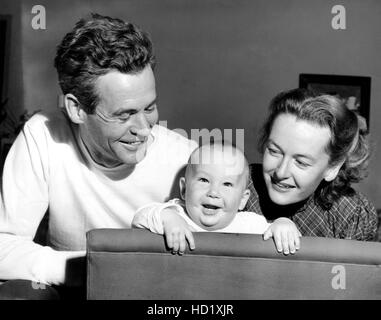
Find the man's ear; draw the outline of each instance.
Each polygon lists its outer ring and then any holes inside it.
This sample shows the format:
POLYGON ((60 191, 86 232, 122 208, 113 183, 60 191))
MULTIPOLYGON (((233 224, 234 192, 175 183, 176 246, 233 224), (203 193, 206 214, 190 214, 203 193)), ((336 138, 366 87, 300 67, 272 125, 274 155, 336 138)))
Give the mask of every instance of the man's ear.
POLYGON ((180 193, 181 199, 185 201, 185 196, 186 186, 185 177, 181 177, 179 180, 180 193))
POLYGON ((78 124, 82 124, 85 120, 87 116, 87 113, 81 108, 79 103, 77 99, 74 95, 70 94, 65 94, 64 99, 64 105, 67 113, 72 122, 78 124))
POLYGON ((250 190, 248 189, 246 189, 243 193, 239 207, 239 211, 240 210, 242 211, 245 207, 250 196, 250 190))
POLYGON ((324 178, 325 181, 329 182, 334 180, 337 176, 341 168, 345 161, 345 159, 338 164, 334 166, 328 168, 325 173, 324 178))

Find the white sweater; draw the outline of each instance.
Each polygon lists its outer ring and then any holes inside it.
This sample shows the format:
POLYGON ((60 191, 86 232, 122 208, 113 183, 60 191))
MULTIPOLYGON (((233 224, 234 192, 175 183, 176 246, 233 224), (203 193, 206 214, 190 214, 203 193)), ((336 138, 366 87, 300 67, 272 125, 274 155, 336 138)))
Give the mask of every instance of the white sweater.
MULTIPOLYGON (((169 208, 173 208, 175 212, 185 220, 187 224, 193 228, 197 232, 205 232, 209 231, 202 228, 189 218, 184 209, 183 201, 177 199, 173 199, 165 203, 152 203, 139 208, 132 222, 132 226, 136 228, 144 228, 149 230, 152 232, 160 234, 164 234, 163 223, 162 224, 161 214, 162 210, 169 208)), ((270 225, 264 217, 264 216, 251 212, 241 211, 236 213, 235 217, 229 225, 224 228, 212 231, 212 232, 229 233, 263 234, 270 225)))
POLYGON ((94 228, 130 228, 136 210, 147 203, 167 201, 171 196, 171 190, 178 190, 176 175, 186 163, 190 154, 197 144, 172 131, 157 125, 152 130, 154 141, 149 147, 145 158, 132 169, 124 165, 109 170, 95 163, 86 150, 78 134, 78 129, 61 112, 53 115, 38 114, 28 121, 17 138, 9 153, 4 167, 2 197, 0 204, 0 279, 26 279, 46 283, 60 284, 65 281, 65 270, 67 259, 85 256, 86 232, 94 228), (37 228, 47 209, 49 209, 49 247, 43 247, 33 242, 37 228))

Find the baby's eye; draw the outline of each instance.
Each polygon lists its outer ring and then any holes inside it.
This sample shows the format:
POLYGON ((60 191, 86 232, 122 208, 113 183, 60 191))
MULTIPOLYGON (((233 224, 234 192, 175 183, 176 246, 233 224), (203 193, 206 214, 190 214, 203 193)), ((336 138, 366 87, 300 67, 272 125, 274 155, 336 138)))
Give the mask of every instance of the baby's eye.
POLYGON ((233 187, 233 184, 230 182, 224 182, 223 185, 227 187, 233 187))
POLYGON ((200 177, 198 180, 198 181, 206 183, 209 181, 205 178, 200 177))

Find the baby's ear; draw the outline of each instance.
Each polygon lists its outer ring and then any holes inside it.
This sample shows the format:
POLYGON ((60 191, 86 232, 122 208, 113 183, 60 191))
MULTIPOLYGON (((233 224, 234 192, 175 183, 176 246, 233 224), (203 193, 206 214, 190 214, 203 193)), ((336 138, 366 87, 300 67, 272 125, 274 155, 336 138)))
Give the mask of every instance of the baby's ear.
POLYGON ((249 189, 246 189, 243 193, 239 207, 239 210, 242 211, 245 207, 246 206, 248 199, 249 201, 250 194, 251 194, 249 189))
POLYGON ((186 188, 185 177, 181 177, 179 180, 180 193, 181 199, 185 201, 185 194, 186 188))

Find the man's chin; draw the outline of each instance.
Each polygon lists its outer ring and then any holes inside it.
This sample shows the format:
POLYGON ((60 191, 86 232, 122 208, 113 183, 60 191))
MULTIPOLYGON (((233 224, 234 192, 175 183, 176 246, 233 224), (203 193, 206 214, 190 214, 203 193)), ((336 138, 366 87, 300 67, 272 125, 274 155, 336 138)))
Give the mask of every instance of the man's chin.
POLYGON ((145 158, 146 154, 146 149, 145 147, 141 147, 143 148, 139 148, 136 152, 128 152, 130 153, 126 155, 125 152, 122 154, 121 155, 119 158, 124 164, 129 165, 135 165, 142 161, 145 158))

